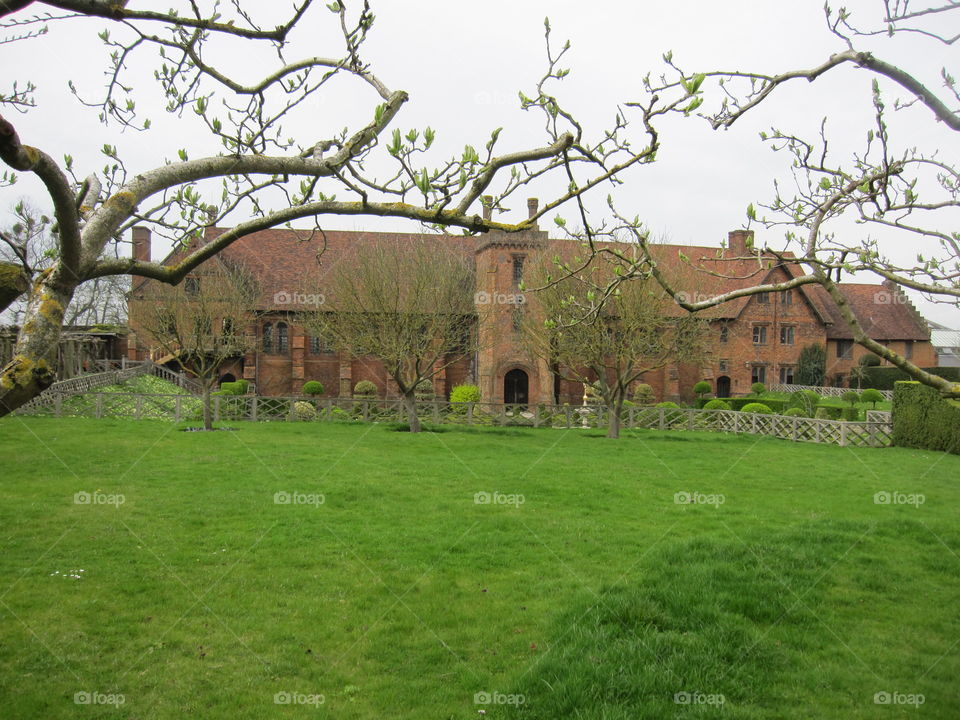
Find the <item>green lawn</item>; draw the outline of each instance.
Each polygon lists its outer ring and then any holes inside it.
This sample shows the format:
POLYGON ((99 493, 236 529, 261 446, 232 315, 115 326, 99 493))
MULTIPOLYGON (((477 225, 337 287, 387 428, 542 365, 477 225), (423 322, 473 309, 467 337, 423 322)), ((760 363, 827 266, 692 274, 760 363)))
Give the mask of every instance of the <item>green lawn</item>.
POLYGON ((0 532, 0 718, 46 718, 506 718, 629 720, 672 718, 960 718, 960 485, 960 456, 900 449, 851 449, 727 435, 637 432, 611 442, 600 431, 454 428, 412 436, 381 425, 245 423, 232 432, 184 433, 165 423, 10 417, 0 421, 0 532), (875 492, 900 493, 923 504, 875 504, 875 492), (875 704, 876 693, 892 693, 892 704, 875 704), (699 502, 675 502, 685 492, 699 502))

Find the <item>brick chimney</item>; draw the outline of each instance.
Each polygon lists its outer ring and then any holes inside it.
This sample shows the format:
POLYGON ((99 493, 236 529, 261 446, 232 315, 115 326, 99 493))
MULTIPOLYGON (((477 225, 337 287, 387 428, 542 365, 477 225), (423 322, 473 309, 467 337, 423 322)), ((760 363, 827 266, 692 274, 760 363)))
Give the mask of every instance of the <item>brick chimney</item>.
POLYGON ((151 262, 151 231, 145 227, 134 227, 132 230, 132 239, 133 245, 132 256, 134 260, 146 262, 151 262))
POLYGON ((754 232, 751 230, 745 230, 741 229, 728 232, 728 248, 729 252, 732 257, 739 257, 754 253, 754 232))
POLYGON ((528 214, 528 219, 534 217, 537 213, 539 209, 539 202, 538 198, 530 198, 527 200, 528 214))

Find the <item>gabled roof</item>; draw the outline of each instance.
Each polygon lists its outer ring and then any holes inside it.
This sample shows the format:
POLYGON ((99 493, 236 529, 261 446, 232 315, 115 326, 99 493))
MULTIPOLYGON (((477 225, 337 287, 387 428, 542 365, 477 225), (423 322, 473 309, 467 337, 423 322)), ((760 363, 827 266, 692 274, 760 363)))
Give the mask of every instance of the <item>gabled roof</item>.
MULTIPOLYGON (((891 284, 873 285, 875 284, 842 283, 838 286, 866 333, 875 340, 903 340, 926 341, 930 339, 930 332, 925 322, 906 296, 891 284)), ((853 339, 852 331, 840 314, 839 310, 834 303, 830 302, 828 308, 833 320, 827 331, 827 339, 853 339)), ((822 288, 818 288, 828 299, 830 298, 822 288)))

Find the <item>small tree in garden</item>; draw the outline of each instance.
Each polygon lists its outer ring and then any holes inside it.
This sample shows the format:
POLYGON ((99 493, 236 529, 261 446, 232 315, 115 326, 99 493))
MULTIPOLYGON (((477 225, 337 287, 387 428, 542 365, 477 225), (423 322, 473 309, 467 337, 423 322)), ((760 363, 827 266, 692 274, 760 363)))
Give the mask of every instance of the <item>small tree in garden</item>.
POLYGON ((455 386, 452 390, 450 396, 450 402, 470 403, 469 402, 475 403, 480 401, 480 392, 477 385, 464 384, 455 386))
POLYGON ((766 386, 762 383, 758 382, 751 385, 751 390, 754 395, 758 396, 762 396, 766 391, 766 386))
POLYGON ((374 398, 378 393, 377 386, 372 381, 366 380, 360 380, 354 387, 354 396, 364 398, 374 398))
POLYGON ((872 409, 876 410, 876 403, 884 400, 883 394, 878 390, 871 388, 869 388, 862 391, 860 398, 862 402, 867 403, 867 402, 872 403, 872 409))
POLYGON ((798 358, 797 370, 795 376, 796 382, 801 385, 812 386, 821 386, 825 385, 826 365, 826 351, 823 345, 810 344, 802 348, 798 358))
MULTIPOLYGON (((217 380, 220 368, 229 360, 240 357, 255 347, 256 338, 246 330, 254 318, 253 310, 259 295, 259 287, 252 275, 240 266, 218 259, 207 273, 198 275, 195 282, 173 286, 151 281, 133 289, 133 293, 146 301, 138 304, 141 314, 132 320, 143 330, 152 346, 151 355, 154 360, 176 363, 181 370, 197 378, 203 389, 203 421, 205 430, 212 430, 211 391, 217 380)), ((234 383, 238 394, 242 394, 242 384, 234 383)))
POLYGON ((409 419, 411 432, 419 432, 421 428, 416 405, 418 395, 433 394, 432 378, 446 368, 473 353, 477 339, 474 297, 476 282, 473 267, 440 238, 436 241, 386 243, 377 245, 359 244, 327 275, 323 288, 326 299, 323 311, 302 315, 299 320, 311 333, 330 338, 353 356, 371 356, 379 359, 398 386, 409 419))
POLYGON ((712 387, 710 383, 706 381, 700 381, 694 385, 693 390, 696 395, 701 398, 706 394, 712 391, 712 387))
POLYGON ((640 383, 635 386, 633 399, 636 404, 643 406, 650 406, 654 404, 655 396, 653 389, 648 383, 640 383))
POLYGON ((849 403, 852 408, 856 403, 860 401, 860 393, 854 390, 849 390, 843 393, 842 398, 844 401, 849 403))

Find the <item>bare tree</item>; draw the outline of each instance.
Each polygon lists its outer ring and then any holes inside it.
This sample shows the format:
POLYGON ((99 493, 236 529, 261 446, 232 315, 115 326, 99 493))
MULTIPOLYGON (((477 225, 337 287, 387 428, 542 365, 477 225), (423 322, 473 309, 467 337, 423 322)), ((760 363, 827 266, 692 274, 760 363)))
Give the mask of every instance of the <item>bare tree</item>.
MULTIPOLYGON (((8 267, 10 272, 21 276, 27 285, 52 266, 55 261, 58 247, 57 239, 51 231, 52 219, 39 213, 21 200, 12 210, 16 220, 7 230, 0 231, 0 264, 8 267)), ((64 326, 91 325, 119 325, 126 322, 126 295, 129 290, 129 276, 106 276, 89 281, 79 286, 63 320, 64 326)), ((17 325, 21 324, 26 313, 27 306, 25 297, 21 296, 7 304, 2 314, 10 324, 17 325)))
POLYGON ((190 282, 174 286, 149 281, 134 289, 138 301, 135 305, 139 316, 132 318, 137 327, 144 331, 151 346, 151 360, 175 362, 181 370, 197 378, 203 389, 203 421, 205 430, 212 430, 211 392, 218 379, 220 368, 228 361, 242 356, 256 345, 255 333, 250 332, 260 287, 249 271, 239 265, 229 264, 218 259, 190 278, 190 282))
MULTIPOLYGON (((55 378, 56 358, 52 353, 66 312, 81 284, 103 276, 135 274, 173 284, 236 240, 250 233, 302 218, 320 218, 331 215, 402 217, 437 227, 459 227, 468 232, 525 230, 563 203, 617 177, 626 167, 654 161, 660 140, 653 121, 685 100, 685 93, 661 93, 631 111, 617 111, 611 126, 589 134, 551 90, 570 70, 561 64, 570 45, 555 49, 546 26, 548 68, 530 95, 521 95, 521 106, 545 116, 543 145, 500 152, 500 129, 451 158, 436 158, 431 149, 438 132, 430 127, 401 131, 395 120, 409 97, 380 78, 363 58, 363 44, 375 23, 367 0, 338 0, 326 5, 299 0, 286 20, 274 28, 255 17, 277 13, 271 6, 247 11, 239 3, 191 2, 183 13, 137 10, 107 0, 52 0, 46 3, 8 2, 0 6, 0 20, 14 42, 32 42, 49 24, 95 15, 110 26, 99 34, 109 53, 106 91, 89 99, 73 84, 78 100, 93 113, 91 120, 147 134, 155 131, 149 117, 140 114, 152 92, 159 92, 168 110, 184 123, 199 122, 204 132, 180 134, 186 141, 202 135, 197 158, 185 147, 170 147, 167 161, 154 168, 128 168, 121 145, 109 143, 101 149, 108 162, 102 172, 81 172, 69 154, 61 162, 28 143, 33 121, 44 116, 28 77, 0 94, 0 105, 26 113, 22 123, 0 116, 0 158, 10 169, 0 180, 9 184, 16 172, 36 174, 47 190, 59 244, 55 263, 27 291, 27 307, 14 358, 0 373, 0 415, 11 411, 43 390, 55 378), (286 128, 295 118, 311 122, 319 111, 307 101, 336 78, 350 79, 368 90, 371 105, 366 123, 331 137, 290 137, 286 128), (232 229, 170 265, 131 259, 105 259, 105 248, 139 224, 182 245, 212 224, 233 225, 232 229), (515 225, 475 213, 482 193, 493 194, 493 210, 505 210, 504 201, 542 178, 560 173, 565 189, 531 218, 515 225), (323 13, 340 29, 341 47, 324 57, 302 52, 293 42, 293 29, 307 22, 323 22, 312 14, 323 13), (230 61, 256 51, 260 45, 274 52, 260 79, 252 82, 237 79, 230 61), (151 78, 130 77, 133 60, 152 62, 156 72, 151 78), (643 141, 627 137, 628 112, 642 123, 643 141), (28 14, 43 8, 65 10, 67 14, 28 14)), ((13 299, 24 293, 22 278, 4 272, 0 297, 13 299)), ((93 77, 101 71, 78 60, 74 71, 80 77, 93 77)))
MULTIPOLYGON (((595 386, 609 410, 608 438, 619 438, 623 405, 632 384, 646 373, 672 365, 688 364, 701 365, 708 348, 708 327, 705 320, 681 310, 654 279, 639 277, 631 282, 622 284, 602 302, 602 295, 596 291, 633 264, 625 265, 613 255, 603 255, 584 268, 584 257, 569 257, 560 263, 562 278, 554 282, 550 274, 557 274, 558 258, 550 263, 543 262, 532 274, 531 281, 541 288, 533 294, 533 302, 523 322, 524 338, 532 353, 546 361, 565 379, 595 386)), ((637 252, 635 245, 632 249, 619 248, 617 253, 637 252)))
POLYGON ((387 373, 396 383, 409 418, 411 433, 421 430, 416 404, 417 385, 433 378, 447 367, 473 354, 478 335, 474 300, 476 281, 473 268, 465 256, 439 241, 418 240, 355 247, 328 276, 322 290, 325 300, 321 312, 301 315, 300 321, 314 334, 330 338, 339 349, 359 357, 373 357, 383 363, 387 373))

